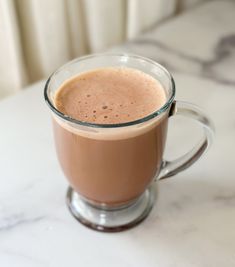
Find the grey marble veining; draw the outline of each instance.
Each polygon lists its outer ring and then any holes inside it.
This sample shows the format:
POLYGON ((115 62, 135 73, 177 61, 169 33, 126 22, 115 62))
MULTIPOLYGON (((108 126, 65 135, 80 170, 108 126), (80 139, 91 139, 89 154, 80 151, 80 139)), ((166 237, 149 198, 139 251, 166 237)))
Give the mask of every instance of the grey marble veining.
MULTIPOLYGON (((43 267, 85 266, 140 267, 146 266, 181 267, 235 267, 235 160, 234 156, 235 144, 235 111, 234 107, 235 93, 234 83, 235 55, 235 29, 233 21, 235 17, 235 1, 212 1, 174 19, 165 24, 115 50, 127 51, 144 55, 162 63, 172 72, 176 82, 177 92, 177 99, 189 101, 201 106, 214 121, 216 129, 216 136, 213 146, 203 158, 189 169, 170 179, 159 182, 157 189, 158 195, 157 201, 149 217, 137 227, 125 232, 114 234, 103 234, 92 231, 77 223, 66 208, 65 197, 67 183, 63 176, 56 158, 52 138, 50 117, 42 97, 44 81, 33 86, 13 97, 3 100, 0 104, 0 119, 2 127, 0 134, 0 267, 43 267)), ((173 158, 184 152, 196 142, 200 132, 195 125, 179 117, 170 120, 166 152, 165 158, 173 158)))
POLYGON ((235 10, 235 1, 223 0, 225 1, 215 1, 204 4, 188 12, 173 19, 159 27, 147 33, 132 41, 128 42, 123 46, 114 48, 113 51, 124 51, 143 55, 152 59, 162 64, 172 72, 177 71, 197 75, 230 85, 235 85, 234 69, 235 53, 235 28, 234 24, 235 10))
POLYGON ((21 224, 25 224, 32 223, 36 222, 42 219, 43 219, 43 217, 39 217, 28 219, 30 218, 26 219, 24 216, 24 214, 12 214, 8 217, 6 217, 4 216, 1 220, 0 228, 0 232, 2 231, 11 230, 11 229, 21 225, 21 224))

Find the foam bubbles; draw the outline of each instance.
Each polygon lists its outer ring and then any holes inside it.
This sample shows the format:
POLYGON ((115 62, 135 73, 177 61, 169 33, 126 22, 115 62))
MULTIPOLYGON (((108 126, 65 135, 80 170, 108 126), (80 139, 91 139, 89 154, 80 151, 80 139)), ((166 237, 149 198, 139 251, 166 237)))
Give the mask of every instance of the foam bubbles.
POLYGON ((80 74, 63 84, 56 94, 55 99, 55 104, 58 109, 69 116, 82 121, 97 123, 119 123, 137 120, 146 116, 160 108, 165 103, 166 99, 165 93, 160 83, 150 76, 138 70, 121 67, 112 67, 108 68, 98 69, 80 74))

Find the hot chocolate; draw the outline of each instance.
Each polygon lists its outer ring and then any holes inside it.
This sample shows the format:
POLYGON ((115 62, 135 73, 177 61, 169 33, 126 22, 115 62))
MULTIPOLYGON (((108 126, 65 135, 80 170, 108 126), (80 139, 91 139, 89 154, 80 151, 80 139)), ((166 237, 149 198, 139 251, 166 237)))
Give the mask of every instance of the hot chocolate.
POLYGON ((149 75, 134 69, 117 67, 115 68, 108 68, 98 69, 81 74, 65 82, 57 92, 55 99, 55 104, 58 109, 65 114, 73 118, 83 121, 94 123, 111 124, 132 121, 145 117, 158 109, 166 102, 166 98, 164 90, 158 81, 157 81, 149 75))
MULTIPOLYGON (((120 205, 133 200, 143 193, 153 178, 160 170, 164 148, 167 128, 167 114, 147 122, 133 126, 106 128, 96 128, 87 130, 85 126, 79 127, 74 127, 70 124, 54 116, 54 132, 58 157, 65 174, 73 188, 82 196, 93 201, 110 205, 120 205)), ((134 69, 118 67, 102 68, 80 74, 66 81, 58 90, 54 99, 54 104, 59 111, 72 118, 82 121, 99 124, 115 124, 133 121, 143 118, 161 108, 166 103, 166 94, 160 83, 149 75, 134 69)))

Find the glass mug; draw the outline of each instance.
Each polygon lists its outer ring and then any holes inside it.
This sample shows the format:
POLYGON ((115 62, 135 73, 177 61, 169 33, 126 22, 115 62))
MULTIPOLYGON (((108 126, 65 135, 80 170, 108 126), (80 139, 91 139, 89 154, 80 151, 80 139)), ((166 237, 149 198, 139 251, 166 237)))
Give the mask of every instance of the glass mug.
POLYGON ((149 59, 137 55, 119 54, 98 54, 78 58, 66 64, 52 74, 46 83, 44 93, 45 100, 51 110, 56 148, 59 161, 63 171, 68 180, 70 185, 67 192, 67 204, 70 211, 75 218, 83 224, 95 230, 110 232, 125 230, 136 225, 146 218, 155 203, 155 192, 153 183, 172 176, 192 165, 205 152, 212 142, 213 132, 213 126, 209 119, 194 105, 185 102, 175 101, 175 83, 169 72, 161 65, 149 59), (167 100, 161 108, 143 118, 131 122, 115 124, 102 124, 90 123, 74 119, 60 112, 55 106, 54 101, 55 93, 65 81, 80 73, 102 67, 128 67, 143 71, 159 81, 164 89, 167 100), (204 134, 200 142, 189 152, 173 161, 167 161, 163 159, 163 155, 167 132, 168 118, 177 114, 191 118, 201 125, 204 134))

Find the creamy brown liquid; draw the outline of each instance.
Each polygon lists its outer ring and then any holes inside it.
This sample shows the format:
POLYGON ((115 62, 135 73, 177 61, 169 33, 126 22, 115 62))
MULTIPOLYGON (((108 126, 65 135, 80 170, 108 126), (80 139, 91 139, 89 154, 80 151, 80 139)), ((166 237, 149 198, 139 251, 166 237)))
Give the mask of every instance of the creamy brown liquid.
MULTIPOLYGON (((141 125, 107 129, 92 129, 76 128, 54 117, 53 122, 57 153, 63 170, 71 185, 78 193, 90 200, 111 205, 120 205, 136 198, 142 194, 154 177, 160 170, 164 148, 167 128, 167 113, 165 115, 141 125)), ((127 68, 114 68, 110 67, 91 71, 81 74, 67 81, 59 88, 55 97, 55 106, 63 113, 73 118, 83 121, 106 124, 111 123, 121 123, 136 120, 144 117, 159 109, 166 101, 166 95, 160 83, 150 76, 140 71, 127 68)))
POLYGON ((99 69, 81 74, 71 79, 64 83, 56 95, 55 102, 57 108, 65 114, 73 118, 83 121, 106 124, 115 123, 120 123, 137 120, 150 114, 160 108, 166 101, 166 97, 163 89, 160 85, 159 82, 150 76, 138 70, 127 68, 122 68, 109 68, 99 69))

